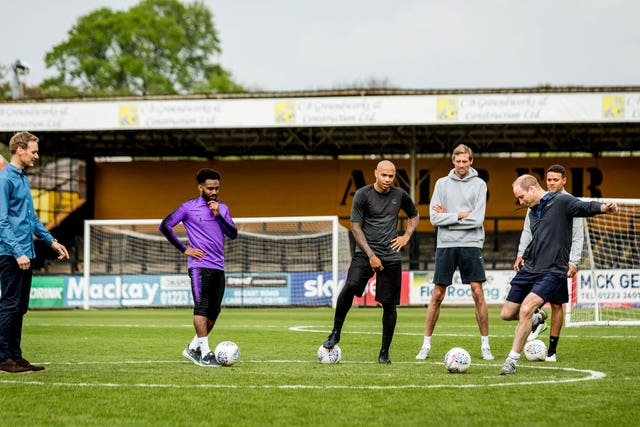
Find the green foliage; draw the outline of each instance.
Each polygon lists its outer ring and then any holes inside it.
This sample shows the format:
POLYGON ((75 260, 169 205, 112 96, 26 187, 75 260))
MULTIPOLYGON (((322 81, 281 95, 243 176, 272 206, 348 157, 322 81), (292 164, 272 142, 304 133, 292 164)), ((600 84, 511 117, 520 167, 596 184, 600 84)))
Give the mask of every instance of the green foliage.
POLYGON ((6 100, 11 99, 11 88, 8 71, 8 67, 0 64, 0 100, 6 100))
POLYGON ((315 361, 316 351, 331 329, 333 310, 327 308, 223 309, 210 340, 212 348, 222 340, 233 340, 241 347, 241 360, 233 367, 207 368, 196 366, 180 356, 183 348, 193 338, 192 309, 31 311, 26 317, 22 349, 31 362, 45 362, 47 371, 25 375, 0 374, 0 386, 4 396, 11 396, 11 404, 3 406, 2 419, 5 425, 240 425, 244 426, 329 425, 342 426, 412 425, 517 426, 598 425, 635 426, 640 416, 637 359, 640 327, 604 327, 564 328, 558 350, 558 363, 521 361, 516 375, 504 377, 497 375, 511 344, 515 323, 499 320, 499 308, 490 309, 491 342, 496 361, 482 361, 479 356, 480 341, 473 309, 443 307, 429 360, 417 362, 414 358, 422 342, 425 309, 399 308, 396 334, 391 349, 392 365, 382 366, 375 363, 379 346, 382 310, 373 308, 352 309, 342 333, 343 362, 336 365, 321 365, 315 361), (446 350, 455 346, 465 347, 472 355, 472 366, 466 374, 448 374, 441 363, 446 350), (590 372, 604 372, 605 378, 590 379, 590 372))
POLYGON ((45 60, 47 67, 57 69, 57 75, 44 81, 42 85, 48 95, 69 96, 88 95, 132 95, 181 94, 201 92, 220 92, 243 91, 242 87, 232 81, 230 73, 218 65, 211 62, 211 58, 221 52, 219 39, 212 21, 212 15, 205 5, 199 2, 185 5, 176 0, 144 0, 127 11, 113 11, 108 8, 102 8, 80 18, 70 31, 68 39, 46 54, 45 60))

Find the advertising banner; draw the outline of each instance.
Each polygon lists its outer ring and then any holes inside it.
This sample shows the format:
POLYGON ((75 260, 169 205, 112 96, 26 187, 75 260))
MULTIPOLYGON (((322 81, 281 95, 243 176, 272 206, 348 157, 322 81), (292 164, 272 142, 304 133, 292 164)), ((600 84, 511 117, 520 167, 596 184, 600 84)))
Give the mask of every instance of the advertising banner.
MULTIPOLYGON (((83 307, 87 294, 90 307, 189 307, 193 305, 190 281, 188 275, 112 275, 92 277, 92 283, 88 287, 81 276, 34 276, 31 293, 31 308, 83 307)), ((299 305, 330 305, 334 289, 339 290, 344 284, 346 273, 340 273, 336 289, 329 272, 298 273, 227 274, 227 285, 223 306, 276 306, 299 305)), ((603 303, 640 305, 640 271, 628 269, 612 270, 581 270, 576 278, 572 291, 577 304, 592 304, 597 301, 603 303)), ((428 305, 433 291, 433 271, 403 271, 400 305, 428 305)), ((515 274, 512 270, 487 270, 486 274, 487 280, 483 287, 487 304, 494 305, 503 304, 509 289, 511 280, 515 274)), ((470 286, 461 282, 459 272, 455 272, 452 285, 448 286, 443 305, 474 305, 470 286)), ((355 305, 375 305, 376 279, 375 275, 367 284, 364 295, 353 300, 355 305)))
MULTIPOLYGON (((494 271, 486 271, 486 276, 487 280, 483 286, 486 303, 490 305, 494 304, 503 304, 509 289, 511 280, 516 273, 512 270, 496 270, 494 271)), ((433 271, 414 271, 410 292, 410 305, 425 305, 429 303, 433 290, 433 271)), ((454 274, 452 285, 448 286, 445 298, 442 303, 444 305, 474 305, 473 299, 471 295, 471 287, 467 284, 462 284, 458 270, 454 274)))
POLYGON ((261 273, 259 274, 226 274, 227 286, 223 302, 223 306, 285 306, 291 304, 290 278, 288 273, 261 273))
MULTIPOLYGON (((87 286, 82 276, 69 276, 64 279, 65 297, 64 307, 84 307, 87 294, 89 307, 132 307, 193 306, 193 300, 190 279, 187 275, 109 275, 107 276, 93 276, 91 284, 87 286)), ((288 273, 266 273, 249 275, 227 274, 227 287, 222 305, 291 305, 288 273)))
POLYGON ((186 275, 161 275, 159 278, 160 287, 159 294, 159 306, 172 306, 176 307, 183 306, 193 306, 193 299, 190 278, 186 275))
POLYGON ((339 273, 339 281, 335 287, 332 278, 332 273, 328 272, 310 272, 305 273, 290 273, 291 283, 291 303, 294 305, 331 305, 334 292, 338 292, 344 284, 346 273, 339 273))
POLYGON ((68 276, 65 285, 66 307, 84 307, 85 299, 88 295, 88 302, 90 307, 119 307, 160 306, 160 275, 110 275, 108 276, 92 276, 92 283, 87 285, 81 276, 68 276))
POLYGON ((342 97, 276 98, 252 99, 207 99, 106 101, 23 103, 0 105, 0 131, 12 131, 16 129, 29 129, 35 131, 112 130, 121 129, 187 129, 210 128, 240 128, 387 125, 439 125, 484 123, 636 122, 640 120, 640 94, 636 92, 613 93, 463 94, 342 97))
POLYGON ((34 276, 32 282, 29 307, 32 308, 64 308, 64 284, 65 280, 63 276, 34 276))
POLYGON ((577 305, 584 304, 592 304, 597 301, 602 304, 610 303, 616 305, 622 303, 636 306, 640 306, 640 271, 628 269, 616 269, 614 270, 580 270, 577 276, 575 292, 573 294, 577 305))

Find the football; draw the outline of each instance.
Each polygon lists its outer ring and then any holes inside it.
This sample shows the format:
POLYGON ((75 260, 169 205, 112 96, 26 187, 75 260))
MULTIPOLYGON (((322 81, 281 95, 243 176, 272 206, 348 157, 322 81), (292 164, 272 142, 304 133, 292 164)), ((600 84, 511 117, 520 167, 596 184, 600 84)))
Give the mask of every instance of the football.
POLYGON ((444 365, 450 373, 461 373, 466 372, 469 368, 471 364, 471 356, 464 348, 454 347, 448 351, 445 355, 444 360, 444 365))
POLYGON ((540 340, 534 340, 526 343, 524 347, 524 355, 527 360, 532 361, 545 361, 547 354, 547 348, 544 342, 540 340))
POLYGON ((240 356, 240 350, 237 344, 231 341, 223 341, 218 344, 213 352, 218 363, 223 366, 230 366, 234 364, 239 360, 240 356))
POLYGON ((339 346, 337 345, 330 349, 325 349, 322 345, 318 348, 317 355, 317 359, 319 363, 324 364, 335 364, 340 362, 342 356, 342 352, 339 346))

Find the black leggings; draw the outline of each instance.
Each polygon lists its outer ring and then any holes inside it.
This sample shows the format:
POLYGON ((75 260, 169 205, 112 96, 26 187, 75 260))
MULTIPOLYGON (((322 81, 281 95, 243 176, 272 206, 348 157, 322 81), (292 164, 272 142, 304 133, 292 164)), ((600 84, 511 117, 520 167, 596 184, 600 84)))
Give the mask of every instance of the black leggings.
MULTIPOLYGON (((344 286, 338 297, 334 320, 334 331, 340 332, 347 315, 352 305, 354 297, 358 294, 357 289, 357 283, 353 282, 347 281, 344 286)), ((388 349, 393 338, 397 319, 397 309, 395 304, 391 303, 382 303, 383 310, 382 323, 382 349, 388 349)))

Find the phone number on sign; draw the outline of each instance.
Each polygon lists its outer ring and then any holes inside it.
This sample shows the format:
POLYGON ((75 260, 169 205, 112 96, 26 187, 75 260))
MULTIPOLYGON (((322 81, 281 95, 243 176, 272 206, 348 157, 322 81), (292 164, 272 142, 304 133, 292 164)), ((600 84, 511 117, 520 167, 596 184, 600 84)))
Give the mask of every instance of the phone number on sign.
POLYGON ((160 302, 162 305, 179 306, 187 306, 192 304, 189 291, 165 291, 160 294, 160 302))
MULTIPOLYGON (((607 292, 598 292, 597 296, 599 301, 616 302, 640 302, 640 291, 609 291, 607 292)), ((587 292, 582 294, 578 299, 584 302, 588 301, 592 301, 596 300, 594 292, 587 292)))

